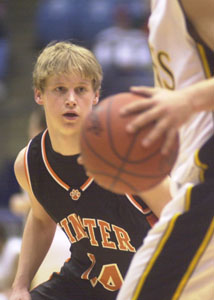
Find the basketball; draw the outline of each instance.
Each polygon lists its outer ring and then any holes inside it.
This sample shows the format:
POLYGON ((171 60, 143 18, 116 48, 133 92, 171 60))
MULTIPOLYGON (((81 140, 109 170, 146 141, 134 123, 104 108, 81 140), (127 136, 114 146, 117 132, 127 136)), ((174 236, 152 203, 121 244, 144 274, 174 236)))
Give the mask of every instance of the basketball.
POLYGON ((125 116, 120 116, 119 111, 122 106, 136 100, 143 101, 144 97, 129 93, 119 93, 103 100, 97 105, 93 109, 85 118, 81 131, 80 141, 81 153, 85 169, 93 176, 96 183, 106 189, 119 194, 123 194, 127 193, 134 194, 150 189, 162 181, 170 172, 174 164, 177 157, 179 143, 178 138, 169 156, 161 155, 161 147, 164 141, 164 136, 162 136, 153 143, 150 147, 146 148, 142 146, 141 142, 143 138, 151 129, 153 124, 146 126, 134 134, 128 133, 124 127, 137 115, 125 116))

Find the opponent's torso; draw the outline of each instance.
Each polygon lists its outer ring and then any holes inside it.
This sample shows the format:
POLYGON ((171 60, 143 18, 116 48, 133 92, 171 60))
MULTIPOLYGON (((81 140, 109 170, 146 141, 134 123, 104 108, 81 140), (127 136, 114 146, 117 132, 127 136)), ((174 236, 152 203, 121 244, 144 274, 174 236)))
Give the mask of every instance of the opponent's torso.
POLYGON ((47 131, 34 138, 31 142, 26 153, 27 168, 33 192, 40 203, 48 213, 63 229, 71 242, 71 259, 68 266, 70 272, 76 277, 84 279, 90 279, 93 286, 97 288, 103 287, 108 290, 115 291, 119 289, 131 259, 136 250, 141 244, 143 239, 150 227, 149 223, 147 219, 152 217, 150 210, 142 206, 143 202, 138 199, 134 199, 131 195, 123 196, 117 195, 104 190, 95 184, 92 179, 88 178, 85 174, 83 167, 76 163, 77 156, 63 156, 53 151, 47 131))
MULTIPOLYGON (((189 31, 191 26, 187 20, 180 4, 178 0, 152 0, 152 14, 149 20, 149 27, 150 31, 149 40, 150 48, 153 61, 155 80, 155 85, 169 89, 180 89, 204 79, 212 76, 214 71, 214 53, 195 36, 194 40, 189 31), (167 36, 163 40, 163 33, 167 36)), ((193 162, 193 152, 197 149, 213 134, 213 128, 212 113, 204 113, 204 112, 194 116, 191 120, 180 129, 180 154, 172 173, 173 180, 180 186, 186 181, 193 181, 197 180, 197 175, 193 175, 192 168, 188 169, 188 160, 190 166, 193 162)))

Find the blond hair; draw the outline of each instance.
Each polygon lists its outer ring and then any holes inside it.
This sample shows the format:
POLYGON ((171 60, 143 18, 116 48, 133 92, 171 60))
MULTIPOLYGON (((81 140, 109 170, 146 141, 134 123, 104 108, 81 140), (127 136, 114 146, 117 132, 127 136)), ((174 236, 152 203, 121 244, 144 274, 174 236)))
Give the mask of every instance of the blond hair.
POLYGON ((50 76, 54 75, 65 74, 65 73, 70 74, 80 75, 82 78, 91 80, 93 89, 95 91, 99 90, 101 85, 103 75, 101 67, 94 55, 91 51, 81 46, 72 43, 68 41, 59 42, 48 44, 41 53, 38 57, 34 67, 33 76, 33 83, 34 87, 44 92, 46 81, 50 76))

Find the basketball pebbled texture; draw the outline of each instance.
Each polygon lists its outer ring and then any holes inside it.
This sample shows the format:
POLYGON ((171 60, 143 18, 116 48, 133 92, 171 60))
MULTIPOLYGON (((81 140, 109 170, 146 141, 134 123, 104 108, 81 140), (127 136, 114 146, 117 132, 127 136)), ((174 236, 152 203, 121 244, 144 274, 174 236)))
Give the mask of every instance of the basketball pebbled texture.
POLYGON ((150 189, 162 181, 170 172, 174 164, 177 157, 179 143, 178 138, 173 148, 168 156, 162 155, 160 151, 164 140, 164 136, 162 136, 148 148, 144 148, 141 143, 143 138, 153 126, 151 123, 134 134, 128 133, 125 128, 126 126, 136 115, 127 116, 123 117, 119 115, 119 111, 122 106, 135 100, 144 101, 142 96, 129 93, 121 93, 109 97, 100 102, 88 115, 84 121, 81 132, 80 141, 81 153, 85 168, 99 185, 106 189, 119 194, 129 193, 134 194, 150 189))

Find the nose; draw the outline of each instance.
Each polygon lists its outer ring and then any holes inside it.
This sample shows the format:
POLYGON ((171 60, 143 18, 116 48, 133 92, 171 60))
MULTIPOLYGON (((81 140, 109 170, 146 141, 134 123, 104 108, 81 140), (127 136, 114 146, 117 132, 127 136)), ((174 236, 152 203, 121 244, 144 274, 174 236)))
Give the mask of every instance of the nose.
POLYGON ((66 96, 66 100, 65 102, 66 106, 76 106, 77 102, 76 101, 75 93, 73 91, 69 91, 67 95, 66 96))

